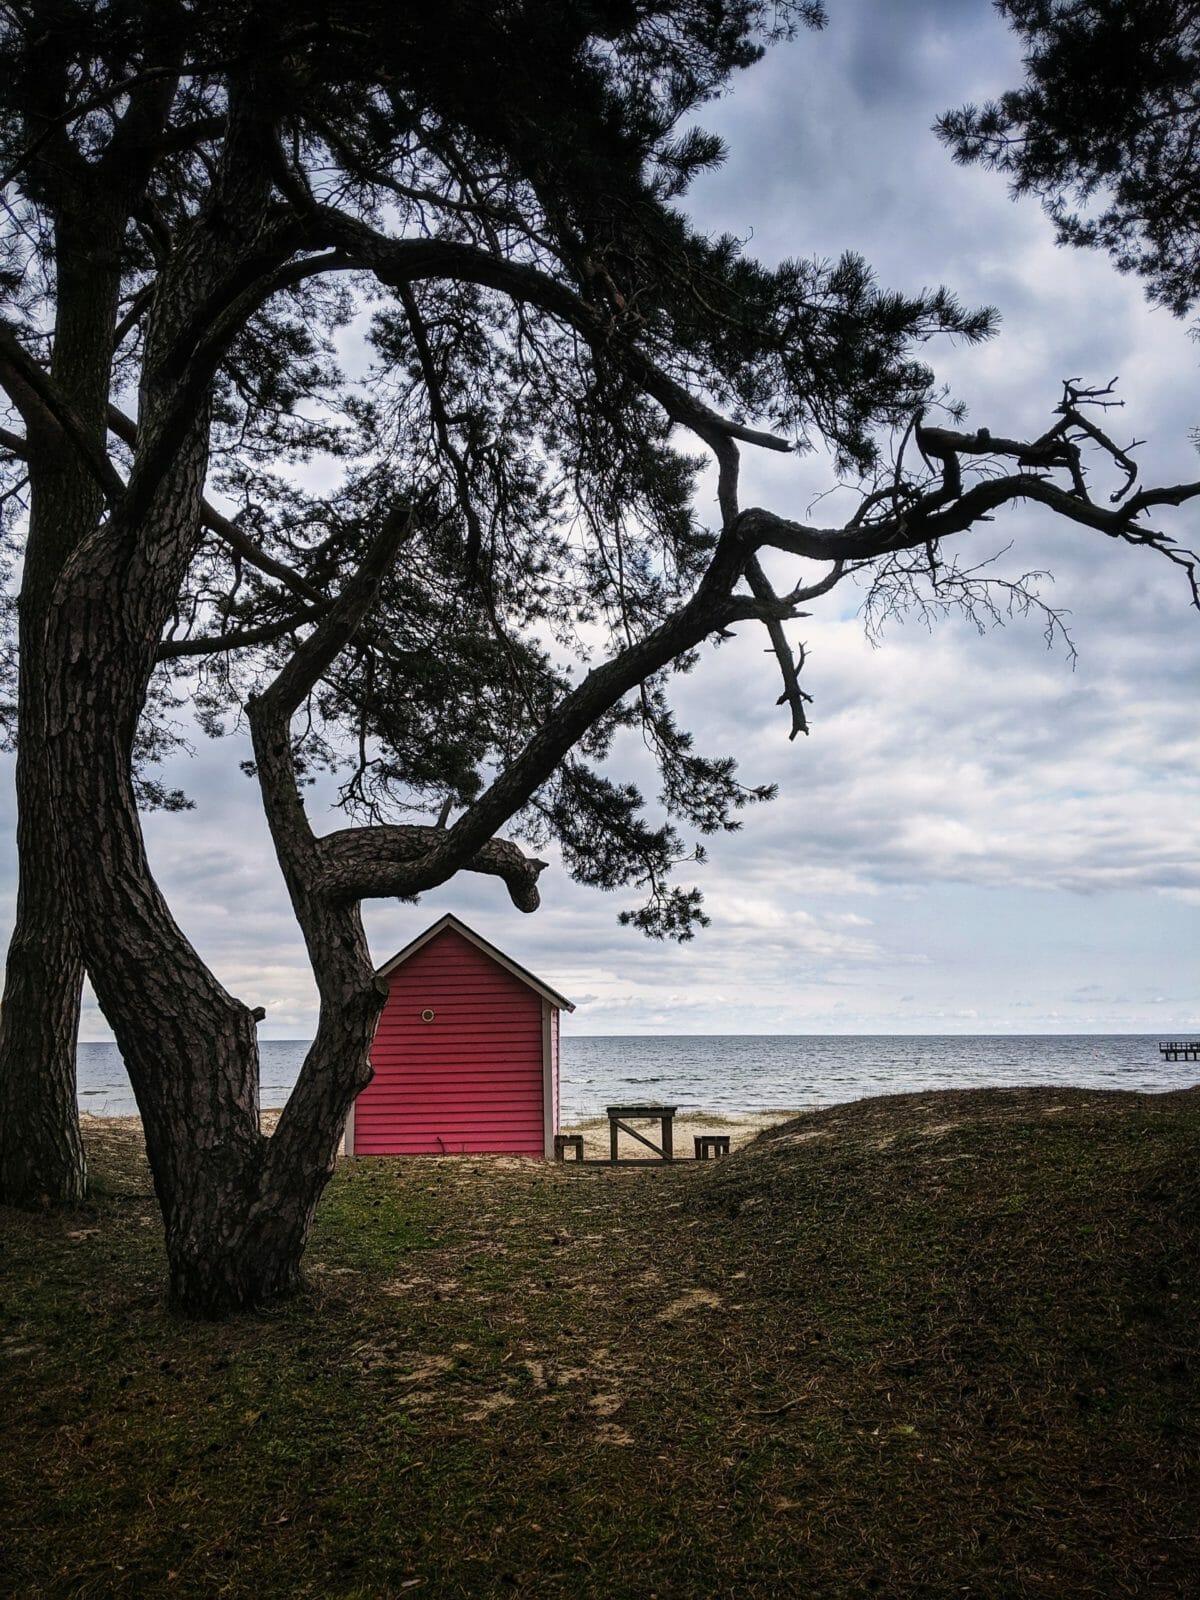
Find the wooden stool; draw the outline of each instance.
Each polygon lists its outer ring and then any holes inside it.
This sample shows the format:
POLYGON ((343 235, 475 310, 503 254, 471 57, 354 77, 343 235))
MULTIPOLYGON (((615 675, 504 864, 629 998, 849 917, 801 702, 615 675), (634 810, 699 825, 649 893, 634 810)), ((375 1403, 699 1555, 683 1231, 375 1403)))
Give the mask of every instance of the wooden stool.
POLYGON ((694 1140, 696 1160, 708 1160, 710 1155, 714 1158, 728 1155, 730 1151, 730 1136, 716 1135, 695 1135, 694 1140))
POLYGON ((584 1158, 584 1140, 582 1135, 574 1134, 557 1134, 554 1138, 555 1159, 562 1162, 566 1159, 565 1153, 568 1146, 574 1150, 574 1160, 580 1164, 584 1158))

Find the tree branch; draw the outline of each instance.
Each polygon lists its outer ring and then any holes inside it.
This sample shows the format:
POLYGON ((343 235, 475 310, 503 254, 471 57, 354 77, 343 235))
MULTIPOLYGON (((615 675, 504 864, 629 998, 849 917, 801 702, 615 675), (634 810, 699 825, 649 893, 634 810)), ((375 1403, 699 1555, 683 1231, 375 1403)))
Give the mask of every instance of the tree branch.
MULTIPOLYGON (((398 507, 387 516, 364 561, 309 637, 297 646, 290 659, 262 695, 249 699, 247 710, 263 806, 288 888, 307 938, 314 921, 313 898, 320 895, 319 844, 307 819, 297 783, 291 729, 292 715, 324 671, 355 632, 370 607, 381 578, 412 528, 412 513, 398 507)), ((314 949, 314 965, 320 960, 314 949)))
POLYGON ((414 513, 408 507, 396 506, 388 513, 370 551, 312 634, 300 645, 266 691, 253 702, 261 719, 289 719, 334 659, 354 635, 373 601, 380 581, 393 562, 400 548, 412 534, 414 513))
POLYGON ((459 500, 468 529, 468 537, 464 565, 469 580, 474 574, 483 539, 482 528, 475 507, 466 465, 450 437, 449 422, 426 328, 415 298, 407 284, 401 284, 397 290, 412 332, 429 399, 430 411, 438 440, 453 469, 458 490, 459 500))
POLYGON ((380 282, 397 289, 429 277, 443 277, 493 288, 561 319, 578 332, 596 352, 618 359, 646 392, 660 404, 674 423, 690 429, 711 448, 718 462, 718 496, 724 523, 729 524, 737 514, 738 440, 787 453, 791 444, 777 436, 728 420, 700 400, 612 328, 599 312, 568 287, 532 266, 493 255, 473 245, 442 239, 417 238, 394 240, 331 207, 314 205, 307 215, 313 244, 336 244, 359 265, 372 271, 380 282))
MULTIPOLYGON (((784 631, 782 618, 769 616, 763 620, 783 679, 783 692, 776 704, 787 704, 791 710, 792 723, 789 739, 793 741, 800 732, 807 733, 809 728, 803 704, 810 698, 799 686, 799 669, 803 662, 803 649, 797 661, 784 631)), ((746 579, 755 597, 771 604, 779 600, 756 555, 752 555, 746 564, 746 579)))
MULTIPOLYGON (((71 106, 53 119, 48 119, 40 133, 18 152, 11 164, 0 175, 0 188, 6 187, 33 162, 50 141, 61 136, 71 123, 84 117, 92 111, 154 83, 173 82, 177 72, 173 66, 159 66, 112 83, 71 106)), ((75 159, 81 170, 88 164, 68 140, 60 141, 75 159)))
POLYGON ((275 641, 286 636, 307 623, 316 620, 328 610, 328 603, 321 606, 311 606, 282 619, 255 627, 212 635, 201 635, 179 640, 167 640, 160 644, 156 656, 157 661, 167 661, 232 651, 275 641))
POLYGON ((113 336, 113 348, 118 351, 128 335, 141 319, 153 301, 156 284, 152 280, 134 295, 125 314, 118 323, 113 336))
MULTIPOLYGON (((428 826, 378 825, 337 831, 317 839, 317 852, 323 866, 323 889, 336 899, 347 901, 408 895, 411 864, 428 854, 444 835, 444 830, 428 826)), ((548 863, 525 855, 515 843, 493 837, 458 868, 503 878, 515 907, 525 912, 535 912, 540 902, 536 880, 548 863)))
MULTIPOLYGON (((11 324, 0 317, 0 382, 25 422, 30 436, 39 433, 56 437, 74 450, 111 505, 124 493, 125 484, 105 453, 95 445, 88 430, 68 399, 50 376, 19 340, 11 324)), ((27 454, 30 447, 27 438, 25 449, 27 454)))
MULTIPOLYGON (((201 522, 208 530, 214 533, 236 554, 257 570, 276 578, 294 593, 323 608, 329 604, 327 597, 294 569, 279 561, 250 539, 243 529, 221 513, 206 499, 201 501, 201 522)), ((113 433, 132 449, 137 447, 137 424, 111 403, 108 408, 108 426, 113 433)))
POLYGON ((271 127, 253 85, 246 82, 229 102, 229 131, 223 147, 220 171, 205 207, 182 244, 173 251, 173 273, 163 273, 155 305, 172 308, 152 334, 143 368, 143 393, 154 394, 153 428, 141 442, 122 508, 126 518, 135 523, 152 502, 188 436, 203 414, 213 375, 231 339, 270 295, 307 277, 348 266, 336 250, 318 258, 291 259, 305 246, 303 232, 291 212, 269 211, 271 127))
POLYGON ((639 684, 713 633, 742 618, 761 620, 757 601, 735 597, 731 591, 742 575, 745 557, 737 539, 727 530, 719 539, 708 569, 691 599, 647 635, 588 673, 573 691, 562 698, 516 758, 448 830, 431 830, 429 850, 406 869, 397 867, 392 893, 417 894, 447 880, 468 860, 475 856, 550 777, 584 732, 639 684))
POLYGON ((1129 486, 1130 457, 1090 424, 1085 431, 1127 475, 1125 487, 1104 506, 1090 499, 1082 474, 1077 445, 1065 434, 1078 405, 1099 392, 1069 388, 1063 421, 1033 442, 995 435, 982 428, 973 434, 917 427, 916 439, 923 456, 942 461, 941 482, 933 488, 898 482, 868 495, 851 521, 841 528, 819 528, 792 522, 762 508, 748 508, 737 520, 737 533, 751 552, 767 547, 818 560, 863 561, 936 542, 966 530, 1009 502, 1032 501, 1046 506, 1067 519, 1133 545, 1153 548, 1186 571, 1194 604, 1200 607, 1196 553, 1177 546, 1170 537, 1135 521, 1145 511, 1157 505, 1180 505, 1200 495, 1200 483, 1145 489, 1120 503, 1129 486), (962 456, 1010 457, 1022 470, 963 486, 962 456), (1069 490, 1048 475, 1055 469, 1068 473, 1071 482, 1069 490), (890 507, 885 513, 873 514, 880 504, 890 507))

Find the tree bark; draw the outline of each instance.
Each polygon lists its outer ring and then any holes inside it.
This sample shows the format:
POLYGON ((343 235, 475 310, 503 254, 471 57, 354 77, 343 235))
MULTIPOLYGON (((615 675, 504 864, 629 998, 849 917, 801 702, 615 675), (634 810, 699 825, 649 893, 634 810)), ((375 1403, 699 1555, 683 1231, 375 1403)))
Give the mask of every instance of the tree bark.
POLYGON ((163 619, 192 551, 206 458, 207 416, 197 419, 172 472, 135 526, 115 514, 72 559, 58 588, 49 623, 48 727, 54 811, 71 884, 78 934, 100 1005, 112 1026, 137 1099, 165 1229, 173 1294, 191 1311, 251 1302, 251 1289, 237 1286, 235 1264, 257 1231, 265 1237, 281 1225, 254 1213, 265 1144, 259 1128, 257 1047, 252 1012, 219 985, 176 924, 149 869, 130 769, 133 738, 163 619))
POLYGON ((0 1201, 21 1206, 78 1204, 86 1190, 86 1167, 77 1111, 75 1055, 83 970, 72 923, 64 914, 63 887, 46 814, 37 810, 34 796, 45 791, 44 760, 39 753, 18 760, 18 846, 21 856, 16 923, 7 956, 3 1003, 0 1013, 0 1201))
MULTIPOLYGON (((95 526, 104 502, 94 477, 53 420, 33 409, 27 414, 31 507, 18 610, 19 726, 16 784, 19 882, 15 925, 7 956, 0 1024, 0 1198, 17 1205, 78 1203, 86 1189, 86 1169, 76 1099, 76 1043, 84 969, 57 839, 48 761, 45 687, 54 665, 47 655, 46 628, 54 587, 71 555, 95 526)), ((114 321, 119 282, 120 227, 105 223, 93 207, 86 223, 62 221, 56 233, 56 261, 59 286, 51 376, 100 452, 104 446, 114 321)))
POLYGON ((280 1144, 264 1139, 259 1120, 259 1067, 254 1014, 220 985, 175 922, 150 870, 132 784, 131 749, 162 632, 200 536, 208 445, 211 370, 221 352, 207 331, 239 289, 241 264, 260 248, 270 183, 259 99, 243 91, 229 113, 231 129, 214 200, 179 243, 160 282, 146 335, 134 471, 106 521, 75 549, 63 567, 48 616, 46 696, 51 802, 71 889, 78 937, 101 1008, 112 1025, 138 1104, 165 1231, 171 1298, 192 1315, 215 1315, 268 1301, 295 1289, 310 1221, 333 1164, 344 1118, 363 1069, 380 1002, 369 981, 341 985, 337 1019, 319 1030, 305 1092, 280 1144))
POLYGON ((56 578, 84 519, 94 519, 91 491, 71 470, 31 473, 31 519, 18 612, 19 686, 19 733, 16 772, 18 887, 15 925, 7 955, 3 1001, 0 1011, 0 1198, 17 1205, 72 1204, 83 1199, 87 1177, 76 1100, 76 1048, 83 968, 59 852, 50 791, 44 694, 47 671, 45 636, 50 595, 56 578))
MULTIPOLYGON (((0 1201, 23 1206, 79 1203, 86 1190, 86 1168, 76 1100, 76 1048, 83 966, 68 905, 50 808, 42 716, 35 715, 22 685, 22 733, 16 773, 19 880, 15 927, 7 954, 3 1002, 0 1012, 0 1201)), ((34 653, 22 643, 21 674, 25 679, 34 653)))

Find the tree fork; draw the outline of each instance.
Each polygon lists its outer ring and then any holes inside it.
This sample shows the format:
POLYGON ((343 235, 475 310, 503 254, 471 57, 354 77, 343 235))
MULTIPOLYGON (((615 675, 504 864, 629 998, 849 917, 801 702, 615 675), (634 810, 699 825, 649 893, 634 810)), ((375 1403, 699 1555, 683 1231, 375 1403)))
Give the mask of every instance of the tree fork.
MULTIPOLYGON (((131 747, 163 628, 197 543, 207 459, 209 392, 191 398, 196 376, 172 380, 160 358, 189 314, 227 274, 241 239, 253 242, 258 233, 265 188, 253 171, 253 129, 246 148, 227 147, 220 227, 202 214, 158 299, 147 334, 148 364, 141 395, 142 435, 131 485, 113 514, 66 566, 55 592, 47 629, 50 772, 64 855, 69 858, 80 942, 134 1087, 164 1222, 172 1293, 193 1314, 255 1302, 259 1283, 277 1285, 295 1276, 285 1243, 289 1228, 303 1227, 284 1205, 274 1222, 261 1190, 264 1140, 259 1125, 257 1038, 251 1011, 222 988, 175 922, 149 870, 132 783, 131 747), (174 439, 168 471, 160 467, 164 431, 174 439)), ((96 423, 105 427, 106 393, 96 423)))

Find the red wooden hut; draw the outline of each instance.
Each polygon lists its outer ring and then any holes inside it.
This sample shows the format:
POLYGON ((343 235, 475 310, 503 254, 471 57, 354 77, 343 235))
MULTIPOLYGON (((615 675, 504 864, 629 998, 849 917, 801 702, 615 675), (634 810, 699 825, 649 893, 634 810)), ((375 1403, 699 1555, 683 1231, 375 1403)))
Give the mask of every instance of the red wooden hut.
POLYGON ((377 970, 389 993, 372 1045, 373 1081, 358 1095, 346 1127, 346 1150, 348 1155, 497 1153, 552 1158, 558 1125, 559 1012, 575 1006, 451 914, 445 915, 377 970))

